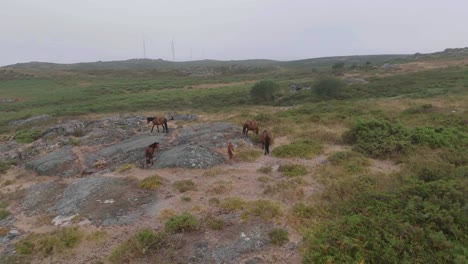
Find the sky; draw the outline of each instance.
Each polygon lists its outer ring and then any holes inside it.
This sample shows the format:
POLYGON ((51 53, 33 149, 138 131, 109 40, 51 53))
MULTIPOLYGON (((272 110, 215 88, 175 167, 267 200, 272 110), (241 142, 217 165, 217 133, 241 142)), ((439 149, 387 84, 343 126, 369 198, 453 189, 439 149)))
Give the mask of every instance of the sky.
POLYGON ((135 58, 145 58, 172 60, 171 44, 174 40, 175 61, 183 61, 205 59, 231 60, 252 59, 294 60, 319 57, 349 55, 426 53, 468 46, 468 0, 249 0, 27 0, 0 0, 0 66, 22 62, 37 61, 61 63, 119 60, 135 58))

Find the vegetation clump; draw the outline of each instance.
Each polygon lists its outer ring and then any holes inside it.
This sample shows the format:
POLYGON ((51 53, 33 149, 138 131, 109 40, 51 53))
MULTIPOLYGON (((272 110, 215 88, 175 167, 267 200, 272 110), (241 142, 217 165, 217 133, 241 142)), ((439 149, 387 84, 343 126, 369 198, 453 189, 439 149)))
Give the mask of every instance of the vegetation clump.
POLYGON ((281 158, 308 158, 306 159, 312 158, 321 153, 323 148, 321 144, 315 140, 309 139, 297 141, 290 144, 280 146, 273 149, 272 154, 273 156, 281 158))
POLYGON ((16 251, 20 254, 27 255, 39 255, 43 257, 46 257, 52 254, 60 253, 66 250, 72 249, 77 246, 80 242, 83 236, 82 232, 79 228, 75 227, 67 227, 57 230, 53 231, 49 233, 41 234, 34 233, 30 234, 25 238, 21 240, 15 244, 16 251))
POLYGON ((255 102, 273 102, 278 96, 280 90, 279 85, 274 82, 270 80, 265 80, 258 82, 253 85, 250 91, 251 96, 255 102))
POLYGON ((35 141, 41 137, 41 132, 37 130, 33 129, 29 129, 31 130, 21 130, 17 132, 16 133, 14 137, 15 140, 19 143, 30 143, 35 141))
POLYGON ((262 156, 262 151, 254 149, 242 149, 244 150, 239 150, 237 153, 237 158, 242 161, 251 162, 255 161, 256 160, 262 156))
POLYGON ((191 180, 178 180, 180 181, 175 181, 173 184, 174 188, 175 188, 181 193, 183 193, 189 191, 193 191, 197 190, 197 189, 194 182, 191 180))
POLYGON ((278 169, 278 171, 283 173, 286 176, 291 177, 300 176, 304 175, 308 173, 307 167, 303 165, 297 164, 286 164, 284 165, 280 165, 278 169))
POLYGON ((166 243, 167 235, 162 232, 155 232, 149 229, 141 229, 133 236, 128 240, 116 247, 112 252, 109 257, 109 261, 113 263, 127 263, 133 260, 143 257, 152 253, 164 247, 166 243))
POLYGON ((273 228, 268 234, 271 243, 278 246, 282 246, 284 244, 289 241, 288 232, 288 231, 282 228, 273 228))
POLYGON ((165 224, 165 228, 166 232, 171 233, 180 233, 193 231, 198 229, 199 225, 199 222, 197 218, 191 214, 186 212, 180 215, 177 215, 172 217, 167 220, 165 224))
POLYGON ((388 157, 407 152, 411 144, 410 135, 407 129, 398 124, 395 124, 385 120, 375 119, 369 120, 358 120, 351 129, 346 132, 343 136, 344 141, 354 145, 354 149, 356 150, 377 158, 388 158, 388 157))
POLYGON ((158 175, 155 175, 147 177, 139 182, 138 183, 138 187, 144 189, 156 189, 160 187, 163 183, 164 179, 158 175))

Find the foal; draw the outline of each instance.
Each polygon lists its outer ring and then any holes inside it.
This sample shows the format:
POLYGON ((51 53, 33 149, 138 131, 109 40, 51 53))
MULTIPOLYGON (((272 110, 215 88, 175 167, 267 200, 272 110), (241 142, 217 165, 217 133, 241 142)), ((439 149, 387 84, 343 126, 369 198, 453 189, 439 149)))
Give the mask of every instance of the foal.
POLYGON ((145 151, 146 166, 148 169, 149 165, 149 164, 153 165, 153 158, 155 150, 159 147, 159 142, 155 142, 147 147, 145 151))
POLYGON ((264 149, 265 150, 264 155, 270 154, 269 153, 269 147, 271 143, 272 137, 270 133, 266 130, 264 130, 261 137, 262 145, 262 149, 264 149))
POLYGON ((227 149, 230 161, 232 160, 235 154, 234 150, 234 146, 233 145, 229 140, 228 144, 227 149))

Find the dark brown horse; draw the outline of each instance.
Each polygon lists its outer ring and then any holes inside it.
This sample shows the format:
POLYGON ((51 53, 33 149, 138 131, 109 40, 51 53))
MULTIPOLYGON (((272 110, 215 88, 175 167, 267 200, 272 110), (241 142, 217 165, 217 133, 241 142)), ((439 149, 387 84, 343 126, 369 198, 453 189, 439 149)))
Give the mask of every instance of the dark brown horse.
POLYGON ((147 147, 145 151, 146 167, 149 167, 150 164, 153 165, 153 159, 155 150, 159 147, 159 142, 155 142, 147 147))
POLYGON ((235 155, 234 147, 232 143, 230 142, 228 142, 228 144, 227 149, 230 161, 232 160, 234 155, 235 155))
POLYGON ((262 141, 262 149, 264 149, 265 150, 264 155, 270 154, 269 153, 269 147, 271 143, 272 139, 272 137, 270 133, 266 130, 265 129, 262 133, 261 139, 262 141))
POLYGON ((250 130, 254 131, 254 133, 258 135, 259 128, 258 127, 258 123, 256 121, 248 120, 244 123, 243 128, 243 135, 247 136, 248 135, 248 131, 250 130))
MULTIPOLYGON (((147 117, 146 119, 148 125, 151 121, 153 125, 152 126, 151 132, 153 132, 154 126, 157 126, 157 130, 159 134, 159 125, 161 125, 163 129, 163 134, 164 132, 168 133, 167 119, 164 117, 147 117)), ((173 117, 170 119, 173 120, 173 117)))

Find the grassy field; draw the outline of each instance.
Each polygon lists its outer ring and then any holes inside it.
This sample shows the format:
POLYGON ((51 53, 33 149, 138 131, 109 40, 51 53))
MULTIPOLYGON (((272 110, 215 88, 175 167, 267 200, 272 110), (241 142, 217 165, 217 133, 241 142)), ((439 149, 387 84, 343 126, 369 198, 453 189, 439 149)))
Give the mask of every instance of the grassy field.
MULTIPOLYGON (((303 197, 288 209, 271 204, 305 240, 302 251, 304 263, 466 263, 468 237, 464 229, 468 224, 466 209, 468 187, 468 65, 411 73, 389 74, 380 73, 376 70, 346 71, 366 78, 367 84, 346 84, 338 94, 331 96, 318 95, 314 89, 290 93, 289 84, 300 83, 314 86, 320 76, 333 74, 327 70, 286 68, 281 70, 228 74, 209 77, 192 77, 175 72, 138 75, 136 71, 108 72, 74 72, 68 77, 46 76, 12 75, 0 81, 1 98, 14 98, 19 101, 0 104, 0 126, 3 133, 14 133, 16 128, 9 126, 8 122, 42 114, 49 114, 56 118, 85 116, 92 114, 112 113, 181 111, 203 113, 213 120, 222 120, 239 124, 248 118, 253 118, 269 129, 276 138, 285 138, 286 143, 272 150, 272 157, 311 159, 324 153, 325 146, 347 146, 350 150, 333 152, 327 156, 327 162, 312 175, 301 164, 291 164, 280 167, 284 174, 290 178, 277 188, 270 186, 265 193, 270 195, 302 184, 312 178, 323 187, 323 191, 310 197, 303 197), (250 90, 254 81, 270 79, 279 85, 280 92, 273 102, 259 103, 251 97, 250 90), (372 171, 371 161, 389 160, 399 166, 399 170, 388 173, 372 171)), ((239 202, 244 215, 257 214, 255 203, 239 202)), ((235 206, 224 200, 220 205, 225 211, 235 206)), ((283 241, 288 235, 278 231, 283 241)), ((261 180, 269 182, 268 175, 261 180)), ((114 253, 112 258, 118 259, 118 254, 114 253)), ((159 234, 150 234, 157 239, 159 234)), ((264 169, 266 175, 272 171, 264 169)))

